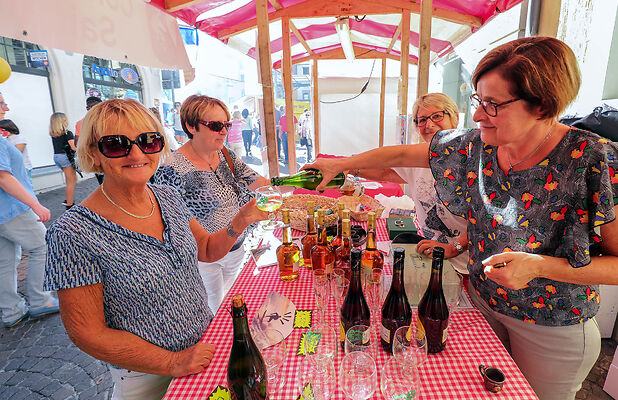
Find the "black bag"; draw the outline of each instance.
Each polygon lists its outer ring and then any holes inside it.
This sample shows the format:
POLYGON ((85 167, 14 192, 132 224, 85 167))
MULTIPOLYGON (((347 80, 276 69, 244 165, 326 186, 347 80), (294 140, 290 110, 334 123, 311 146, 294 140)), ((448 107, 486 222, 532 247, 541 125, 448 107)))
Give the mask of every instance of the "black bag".
POLYGON ((307 144, 307 138, 305 137, 301 137, 300 140, 300 145, 302 146, 306 146, 307 144))
POLYGON ((566 116, 561 119, 560 122, 571 126, 593 132, 611 141, 618 142, 618 110, 604 103, 603 105, 595 108, 592 113, 583 117, 577 116, 566 116))
POLYGON ((72 150, 69 144, 67 143, 64 147, 65 154, 66 154, 69 161, 74 170, 78 173, 80 177, 84 177, 83 176, 81 172, 78 168, 76 164, 75 157, 76 151, 72 150))

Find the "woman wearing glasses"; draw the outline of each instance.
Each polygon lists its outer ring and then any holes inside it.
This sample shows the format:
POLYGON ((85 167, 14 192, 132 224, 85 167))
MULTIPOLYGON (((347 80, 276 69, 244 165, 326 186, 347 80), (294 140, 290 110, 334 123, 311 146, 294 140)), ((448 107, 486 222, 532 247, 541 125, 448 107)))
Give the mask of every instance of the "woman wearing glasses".
MULTIPOLYGON (((182 125, 189 139, 181 148, 174 152, 167 163, 159 168, 155 176, 156 183, 172 186, 179 192, 189 209, 203 228, 212 233, 227 227, 240 208, 254 197, 251 191, 258 187, 268 185, 268 181, 256 173, 241 160, 239 155, 227 149, 224 144, 228 131, 231 127, 230 114, 224 103, 217 99, 201 95, 193 95, 186 99, 180 110, 182 125)), ((240 271, 245 253, 243 243, 247 233, 242 229, 234 229, 230 232, 237 237, 236 242, 227 255, 213 263, 201 262, 197 264, 208 293, 208 301, 214 313, 217 309, 240 271)))
POLYGON ((517 364, 541 399, 573 399, 597 358, 600 350, 600 334, 594 317, 600 307, 599 284, 618 284, 618 225, 616 221, 618 189, 618 146, 592 133, 571 128, 557 122, 557 118, 577 95, 581 80, 575 56, 567 45, 555 38, 535 37, 515 40, 493 49, 479 62, 472 79, 477 92, 472 98, 479 105, 473 117, 481 129, 439 132, 429 144, 378 149, 350 158, 319 163, 326 183, 340 170, 359 168, 369 158, 383 167, 404 166, 430 167, 437 179, 436 189, 440 198, 454 214, 467 218, 470 247, 470 295, 511 353, 517 364))
MULTIPOLYGON (((449 258, 452 264, 459 273, 468 274, 467 267, 468 255, 466 249, 468 244, 466 236, 466 220, 450 213, 437 196, 434 189, 435 181, 431 172, 428 168, 412 168, 402 167, 382 169, 373 169, 375 163, 369 162, 355 171, 359 176, 369 179, 408 184, 416 208, 416 212, 421 232, 418 232, 425 238, 417 246, 417 251, 430 256, 433 248, 437 246, 445 248, 445 258, 449 258)), ((416 131, 423 140, 428 143, 438 131, 453 129, 457 127, 459 119, 459 110, 454 101, 447 95, 440 93, 432 93, 421 96, 414 102, 412 113, 416 131)))
MULTIPOLYGON (((213 316, 207 301, 207 295, 197 269, 197 260, 213 261, 224 256, 237 240, 225 229, 211 234, 204 230, 184 204, 173 188, 146 184, 159 164, 160 157, 169 155, 161 125, 147 109, 136 100, 109 100, 90 110, 84 120, 78 146, 80 164, 85 171, 105 173, 105 181, 88 197, 57 220, 48 231, 45 288, 57 290, 63 322, 69 335, 76 345, 89 354, 112 365, 111 374, 116 385, 114 398, 156 399, 162 397, 172 377, 198 373, 208 365, 215 350, 213 345, 198 342, 213 316)), ((229 228, 240 231, 253 222, 263 219, 267 216, 250 202, 232 219, 229 228)))

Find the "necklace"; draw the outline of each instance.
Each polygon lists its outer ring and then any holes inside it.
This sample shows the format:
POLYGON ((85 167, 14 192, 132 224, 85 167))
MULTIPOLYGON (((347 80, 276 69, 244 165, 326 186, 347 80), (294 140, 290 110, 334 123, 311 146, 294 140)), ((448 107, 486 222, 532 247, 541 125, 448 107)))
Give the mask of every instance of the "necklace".
POLYGON ((512 164, 510 154, 507 153, 508 160, 509 164, 509 168, 507 172, 507 174, 512 171, 513 168, 518 165, 525 161, 526 161, 536 154, 539 149, 544 145, 551 136, 555 127, 558 124, 554 122, 554 123, 545 137, 541 143, 530 153, 524 158, 514 164, 512 164))
POLYGON ((125 213, 135 218, 140 219, 145 219, 150 217, 154 214, 155 208, 155 204, 151 194, 149 193, 151 192, 146 189, 146 190, 152 206, 152 209, 149 215, 143 216, 137 215, 130 212, 125 209, 113 201, 108 195, 105 191, 103 185, 101 185, 101 191, 108 201, 125 213))

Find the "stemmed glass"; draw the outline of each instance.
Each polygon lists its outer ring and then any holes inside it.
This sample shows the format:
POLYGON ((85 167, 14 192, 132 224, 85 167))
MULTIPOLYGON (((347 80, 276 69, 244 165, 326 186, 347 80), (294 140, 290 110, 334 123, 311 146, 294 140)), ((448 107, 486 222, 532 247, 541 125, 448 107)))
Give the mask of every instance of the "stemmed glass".
POLYGON ((445 278, 443 284, 443 289, 448 308, 451 315, 453 314, 459 302, 462 291, 463 285, 463 278, 461 274, 453 269, 452 271, 445 275, 445 278))
POLYGON ((333 362, 336 354, 338 342, 335 331, 331 327, 324 323, 319 323, 312 326, 305 334, 304 344, 306 357, 314 358, 319 364, 327 364, 333 362))
POLYGON ((381 376, 381 391, 384 397, 389 400, 402 399, 415 399, 419 397, 421 384, 420 377, 417 368, 412 368, 399 357, 391 357, 386 363, 383 368, 381 376))
POLYGON ((370 355, 364 352, 356 351, 348 354, 342 359, 339 372, 339 382, 343 391, 349 399, 358 400, 365 400, 371 397, 375 392, 377 388, 377 370, 375 361, 370 355))
POLYGON ((263 222, 260 224, 263 230, 273 230, 283 225, 282 221, 276 221, 274 212, 281 207, 283 200, 283 196, 277 187, 268 185, 268 186, 259 187, 255 190, 256 196, 257 208, 263 211, 267 211, 269 214, 268 222, 263 222))
POLYGON ((392 343, 394 356, 401 359, 408 367, 420 367, 427 359, 427 342, 424 332, 421 331, 412 326, 404 326, 397 329, 394 334, 392 343))
POLYGON ((335 391, 336 379, 335 370, 332 362, 324 364, 319 363, 314 357, 306 357, 301 360, 298 372, 298 391, 303 394, 305 399, 323 400, 327 400, 331 398, 335 391), (305 391, 310 389, 313 396, 306 394, 305 391))
POLYGON ((279 372, 286 356, 286 344, 282 333, 275 329, 267 329, 262 332, 267 340, 263 341, 258 341, 258 346, 267 368, 268 380, 268 389, 271 394, 282 388, 285 383, 285 377, 279 372))
POLYGON ((372 334, 371 327, 366 325, 356 325, 346 330, 344 349, 346 354, 359 351, 368 353, 369 354, 373 354, 373 349, 375 345, 375 339, 372 334))
POLYGON ((320 322, 325 322, 324 314, 325 315, 324 309, 326 308, 329 294, 329 280, 324 270, 314 269, 313 272, 313 286, 314 292, 316 299, 316 304, 318 311, 318 317, 320 322))
MULTIPOLYGON (((381 278, 382 274, 382 269, 378 268, 373 268, 371 272, 367 273, 365 278, 364 285, 364 294, 366 299, 372 316, 372 320, 381 309, 382 303, 382 282, 381 278)), ((374 325, 372 322, 372 326, 374 325)))

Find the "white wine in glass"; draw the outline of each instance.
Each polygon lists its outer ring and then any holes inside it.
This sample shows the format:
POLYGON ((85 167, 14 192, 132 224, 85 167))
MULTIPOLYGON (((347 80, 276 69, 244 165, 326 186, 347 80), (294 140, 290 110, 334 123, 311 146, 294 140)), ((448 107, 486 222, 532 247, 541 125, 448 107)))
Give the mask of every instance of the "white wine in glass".
POLYGON ((274 212, 281 207, 283 201, 283 197, 279 189, 273 186, 264 186, 256 189, 256 196, 257 208, 263 211, 267 211, 269 214, 268 222, 262 222, 261 226, 263 230, 273 230, 284 225, 279 221, 275 221, 275 216, 274 212))

